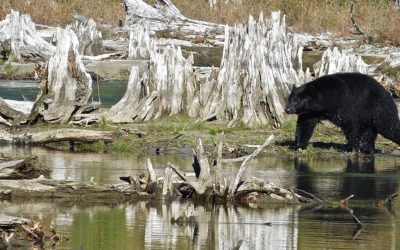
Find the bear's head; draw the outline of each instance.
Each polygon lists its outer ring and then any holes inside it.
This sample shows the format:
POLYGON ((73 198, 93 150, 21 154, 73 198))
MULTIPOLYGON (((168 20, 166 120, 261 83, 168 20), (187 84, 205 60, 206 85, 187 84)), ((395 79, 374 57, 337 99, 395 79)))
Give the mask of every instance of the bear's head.
POLYGON ((287 107, 285 109, 286 114, 298 114, 298 115, 310 112, 321 112, 324 108, 322 97, 315 88, 315 85, 305 84, 299 87, 294 87, 290 95, 289 95, 287 107))

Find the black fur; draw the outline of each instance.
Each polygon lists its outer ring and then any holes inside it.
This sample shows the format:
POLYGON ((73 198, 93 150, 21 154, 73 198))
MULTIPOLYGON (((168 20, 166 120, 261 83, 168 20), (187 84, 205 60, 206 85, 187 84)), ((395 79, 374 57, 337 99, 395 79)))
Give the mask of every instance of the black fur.
POLYGON ((290 114, 298 114, 298 119, 295 140, 295 148, 305 149, 307 146, 317 123, 322 120, 328 120, 341 128, 346 136, 350 150, 358 152, 371 153, 375 153, 375 141, 378 133, 384 137, 400 145, 400 123, 397 108, 390 94, 374 79, 370 76, 358 73, 338 73, 321 77, 292 90, 288 102, 286 112, 290 114))

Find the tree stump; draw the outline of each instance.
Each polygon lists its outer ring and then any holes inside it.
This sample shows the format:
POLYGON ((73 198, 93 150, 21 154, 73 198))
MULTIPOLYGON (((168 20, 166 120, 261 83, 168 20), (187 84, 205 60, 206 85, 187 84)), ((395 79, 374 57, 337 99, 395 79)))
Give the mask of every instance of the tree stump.
POLYGON ((39 110, 45 121, 53 123, 66 123, 77 109, 87 103, 92 91, 92 80, 90 76, 86 71, 78 51, 79 45, 78 38, 69 25, 63 30, 57 28, 57 38, 58 44, 55 54, 49 59, 48 66, 48 72, 47 81, 42 82, 41 87, 43 89, 40 93, 34 105, 33 113, 39 110))
POLYGON ((76 34, 78 38, 79 42, 78 52, 82 55, 95 56, 99 55, 104 54, 104 49, 102 36, 101 32, 97 30, 96 22, 92 19, 86 19, 82 21, 77 21, 73 24, 71 28, 76 34))
POLYGON ((352 54, 348 54, 345 52, 340 52, 338 48, 334 47, 331 51, 330 47, 326 50, 324 52, 320 62, 316 67, 316 69, 314 69, 316 77, 319 77, 340 72, 358 72, 366 74, 368 73, 368 65, 362 60, 361 56, 357 56, 352 54))
POLYGON ((55 47, 40 37, 36 31, 35 25, 32 21, 30 15, 22 15, 17 11, 12 10, 10 14, 8 14, 4 20, 0 21, 0 52, 8 54, 8 60, 14 60, 20 61, 24 58, 37 59, 49 58, 55 51, 55 47))
POLYGON ((280 12, 273 12, 269 20, 265 22, 262 14, 258 23, 250 16, 248 28, 242 25, 236 25, 231 32, 227 26, 225 33, 225 43, 221 67, 217 78, 212 79, 200 87, 206 90, 200 92, 205 96, 200 96, 199 107, 200 116, 205 120, 215 119, 228 121, 228 126, 232 126, 240 121, 251 126, 270 126, 279 127, 284 119, 284 109, 288 95, 293 87, 303 83, 304 75, 301 61, 302 49, 299 45, 295 36, 286 30, 285 17, 281 18, 280 12))

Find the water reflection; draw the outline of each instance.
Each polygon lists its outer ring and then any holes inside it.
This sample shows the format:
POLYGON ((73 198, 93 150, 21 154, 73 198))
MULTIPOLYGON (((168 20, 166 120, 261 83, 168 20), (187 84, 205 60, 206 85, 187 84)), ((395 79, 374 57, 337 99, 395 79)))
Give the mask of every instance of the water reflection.
MULTIPOLYGON (((381 166, 376 170, 374 156, 357 156, 348 158, 343 161, 343 170, 338 172, 327 172, 319 169, 321 162, 315 162, 314 168, 311 162, 301 158, 295 158, 294 165, 296 172, 295 184, 297 188, 319 196, 323 198, 345 198, 351 195, 355 195, 354 199, 366 200, 371 199, 381 199, 386 196, 396 192, 398 189, 399 183, 396 177, 397 165, 381 166)), ((332 164, 332 168, 338 169, 338 163, 340 160, 332 164)))

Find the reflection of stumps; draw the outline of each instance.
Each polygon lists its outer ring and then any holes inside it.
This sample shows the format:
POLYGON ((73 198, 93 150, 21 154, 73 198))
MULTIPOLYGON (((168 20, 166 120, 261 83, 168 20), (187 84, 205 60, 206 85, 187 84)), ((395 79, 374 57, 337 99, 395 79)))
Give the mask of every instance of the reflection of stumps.
POLYGON ((86 104, 91 94, 92 88, 92 80, 89 74, 87 74, 78 51, 79 42, 76 35, 68 25, 65 30, 57 29, 57 39, 58 43, 56 53, 49 59, 48 68, 48 72, 46 94, 41 97, 38 96, 35 106, 43 117, 46 122, 55 122, 66 123, 78 108, 86 104))

